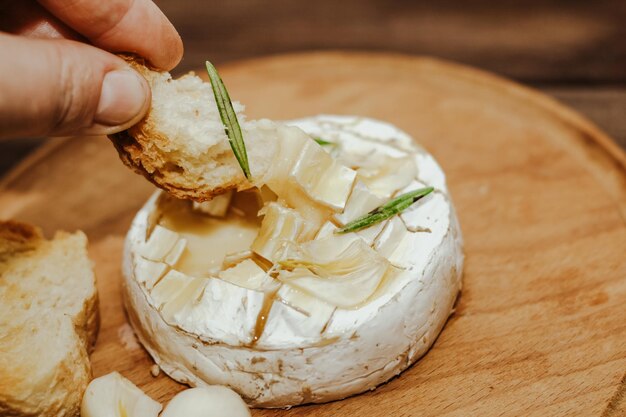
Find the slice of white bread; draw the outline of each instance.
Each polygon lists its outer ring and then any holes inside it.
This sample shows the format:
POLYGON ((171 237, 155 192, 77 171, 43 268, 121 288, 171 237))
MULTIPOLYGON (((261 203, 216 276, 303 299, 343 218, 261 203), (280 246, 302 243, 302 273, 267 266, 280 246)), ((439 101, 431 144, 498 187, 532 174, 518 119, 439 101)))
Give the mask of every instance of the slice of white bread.
POLYGON ((82 395, 91 378, 91 369, 88 354, 95 342, 99 325, 98 300, 94 273, 86 251, 87 239, 81 231, 73 234, 58 232, 53 240, 45 240, 39 229, 26 224, 10 221, 0 221, 0 416, 74 417, 79 415, 82 395))
MULTIPOLYGON (((245 177, 232 151, 218 110, 210 83, 204 81, 192 72, 174 81, 169 73, 154 71, 145 66, 142 61, 126 57, 131 66, 146 78, 151 88, 152 96, 151 108, 144 119, 124 132, 109 136, 116 147, 123 162, 174 196, 201 201, 207 200, 230 189, 246 189, 253 186, 245 177)), ((241 103, 233 102, 245 141, 253 177, 263 173, 271 162, 275 149, 271 134, 274 124, 267 120, 246 123, 241 103)))

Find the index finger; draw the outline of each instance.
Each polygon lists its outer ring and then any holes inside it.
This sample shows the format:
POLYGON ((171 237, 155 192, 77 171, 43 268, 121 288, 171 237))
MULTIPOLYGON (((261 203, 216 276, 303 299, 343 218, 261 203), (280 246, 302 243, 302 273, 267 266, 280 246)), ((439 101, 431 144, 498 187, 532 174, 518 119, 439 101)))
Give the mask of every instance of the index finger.
POLYGON ((38 0, 41 5, 71 28, 85 37, 94 45, 112 52, 130 52, 135 53, 145 58, 155 67, 168 70, 172 69, 182 58, 183 48, 181 39, 174 27, 156 5, 150 0, 38 0))

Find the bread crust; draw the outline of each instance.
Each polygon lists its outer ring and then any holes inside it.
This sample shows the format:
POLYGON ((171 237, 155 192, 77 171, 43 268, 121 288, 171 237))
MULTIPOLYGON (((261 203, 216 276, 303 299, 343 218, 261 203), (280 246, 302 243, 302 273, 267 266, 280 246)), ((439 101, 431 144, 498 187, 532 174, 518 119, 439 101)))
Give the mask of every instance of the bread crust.
POLYGON ((28 224, 27 224, 9 220, 5 221, 0 221, 0 261, 5 255, 10 256, 11 253, 27 250, 34 249, 43 238, 43 236, 40 229, 28 224))
POLYGON ((186 178, 181 168, 168 161, 164 161, 154 152, 150 152, 150 141, 168 141, 161 135, 144 120, 128 130, 108 136, 114 145, 122 162, 135 172, 143 176, 158 187, 180 199, 188 199, 200 202, 210 200, 216 196, 230 190, 250 188, 234 179, 214 188, 208 188, 186 178))
POLYGON ((47 273, 48 263, 55 254, 68 252, 64 261, 78 261, 77 270, 92 269, 89 261, 85 260, 87 239, 82 232, 71 233, 58 232, 52 241, 45 240, 40 229, 31 225, 14 221, 0 221, 0 301, 4 308, 4 317, 0 317, 0 333, 6 336, 0 343, 0 415, 19 417, 33 416, 50 417, 75 417, 79 415, 82 395, 91 378, 91 367, 89 355, 95 344, 99 327, 99 302, 92 271, 78 277, 89 281, 78 290, 71 285, 57 285, 33 280, 27 275, 43 270, 47 273), (55 337, 61 341, 44 346, 45 339, 37 335, 44 328, 54 329, 55 337), (61 346, 58 350, 42 357, 32 357, 33 352, 44 353, 56 346, 61 346), (59 300, 60 306, 49 300, 59 300))

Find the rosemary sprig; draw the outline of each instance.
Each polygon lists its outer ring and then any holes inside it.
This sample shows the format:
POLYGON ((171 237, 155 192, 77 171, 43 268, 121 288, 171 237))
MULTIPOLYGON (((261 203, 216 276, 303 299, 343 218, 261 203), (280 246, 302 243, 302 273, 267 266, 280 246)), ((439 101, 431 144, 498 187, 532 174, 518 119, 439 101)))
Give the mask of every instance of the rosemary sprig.
POLYGON ((334 232, 340 234, 358 231, 371 226, 387 219, 405 210, 418 200, 431 193, 435 189, 432 187, 427 187, 408 192, 393 199, 381 206, 358 218, 348 223, 343 227, 334 232))
POLYGON ((227 91, 215 67, 208 61, 206 61, 206 66, 214 95, 220 115, 222 121, 232 150, 247 179, 250 179, 251 175, 247 153, 240 126, 238 122, 236 113, 233 108, 231 100, 227 91))

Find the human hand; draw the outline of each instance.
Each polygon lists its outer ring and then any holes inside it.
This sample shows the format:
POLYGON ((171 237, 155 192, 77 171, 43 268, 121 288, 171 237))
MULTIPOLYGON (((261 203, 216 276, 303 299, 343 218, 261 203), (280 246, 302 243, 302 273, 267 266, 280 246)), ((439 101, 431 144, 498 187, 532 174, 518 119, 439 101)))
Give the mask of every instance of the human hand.
POLYGON ((0 38, 0 138, 68 135, 77 133, 86 134, 107 134, 121 131, 139 121, 147 111, 150 101, 150 91, 146 82, 121 59, 110 52, 130 52, 144 57, 153 66, 166 70, 173 68, 181 60, 183 49, 181 40, 175 29, 155 4, 150 0, 15 0, 0 2, 0 38))

